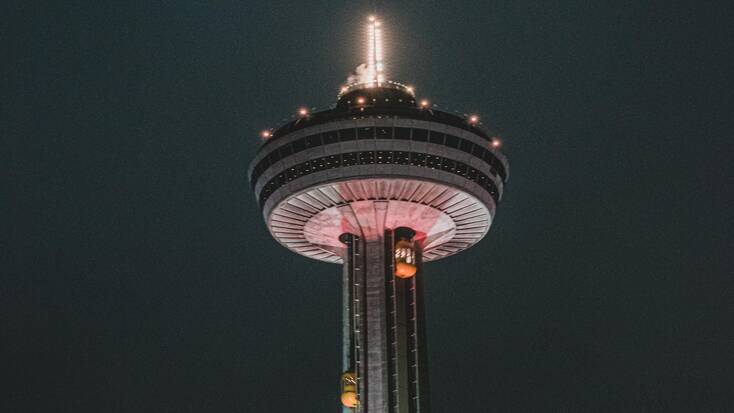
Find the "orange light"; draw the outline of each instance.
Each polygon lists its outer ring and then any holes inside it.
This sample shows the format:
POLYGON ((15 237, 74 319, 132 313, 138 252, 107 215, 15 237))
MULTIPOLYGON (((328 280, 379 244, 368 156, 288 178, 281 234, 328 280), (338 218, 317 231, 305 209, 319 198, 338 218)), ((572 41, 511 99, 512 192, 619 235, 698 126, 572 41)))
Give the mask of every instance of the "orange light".
POLYGON ((424 108, 428 107, 429 103, 427 100, 422 100, 420 101, 420 105, 423 109, 424 108))
POLYGON ((358 398, 357 397, 356 392, 353 392, 349 391, 351 392, 346 392, 342 393, 341 397, 341 401, 344 406, 350 408, 356 408, 359 404, 358 398))
POLYGON ((479 120, 478 116, 476 115, 471 115, 469 118, 469 122, 473 124, 476 124, 479 120))
POLYGON ((298 114, 302 117, 304 117, 308 115, 308 109, 304 107, 305 108, 301 108, 298 110, 298 114))
POLYGON ((412 277, 416 274, 417 270, 415 265, 403 262, 398 262, 395 266, 395 276, 402 278, 408 278, 412 277))
POLYGON ((365 99, 362 97, 358 97, 356 101, 357 101, 358 104, 363 104, 365 103, 365 99))
POLYGON ((271 136, 271 132, 268 130, 263 130, 261 133, 261 137, 264 139, 269 138, 271 136))
POLYGON ((493 138, 491 145, 492 147, 497 148, 501 146, 502 142, 497 138, 493 138))
POLYGON ((343 93, 347 92, 348 88, 347 86, 342 86, 340 90, 341 90, 341 93, 343 93))

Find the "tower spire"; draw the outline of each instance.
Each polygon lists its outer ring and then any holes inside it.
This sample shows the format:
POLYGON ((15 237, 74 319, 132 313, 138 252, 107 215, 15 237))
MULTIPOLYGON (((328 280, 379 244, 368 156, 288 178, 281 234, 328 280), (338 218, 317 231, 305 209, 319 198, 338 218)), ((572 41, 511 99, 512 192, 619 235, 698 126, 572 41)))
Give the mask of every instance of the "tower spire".
POLYGON ((371 87, 377 86, 380 87, 385 80, 384 69, 383 52, 382 33, 381 22, 374 14, 368 17, 369 21, 367 33, 368 38, 367 59, 367 79, 366 83, 371 87))

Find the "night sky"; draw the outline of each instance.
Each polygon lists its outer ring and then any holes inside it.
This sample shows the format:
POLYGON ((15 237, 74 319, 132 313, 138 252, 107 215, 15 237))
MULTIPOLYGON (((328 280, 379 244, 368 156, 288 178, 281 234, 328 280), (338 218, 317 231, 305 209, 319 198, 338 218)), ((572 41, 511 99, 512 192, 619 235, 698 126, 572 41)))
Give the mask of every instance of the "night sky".
MULTIPOLYGON (((348 73, 362 60, 360 33, 370 2, 252 2, 183 0, 152 2, 3 2, 0 91, 0 346, 0 412, 337 412, 341 354, 340 267, 310 260, 281 248, 268 234, 245 174, 263 128, 278 126, 300 106, 328 108, 348 73)), ((433 412, 726 412, 734 406, 734 240, 731 89, 731 11, 683 3, 554 1, 375 2, 389 32, 388 58, 390 78, 415 85, 418 94, 451 111, 473 112, 501 131, 511 166, 510 180, 491 231, 481 243, 464 253, 426 266, 426 300, 433 412)))

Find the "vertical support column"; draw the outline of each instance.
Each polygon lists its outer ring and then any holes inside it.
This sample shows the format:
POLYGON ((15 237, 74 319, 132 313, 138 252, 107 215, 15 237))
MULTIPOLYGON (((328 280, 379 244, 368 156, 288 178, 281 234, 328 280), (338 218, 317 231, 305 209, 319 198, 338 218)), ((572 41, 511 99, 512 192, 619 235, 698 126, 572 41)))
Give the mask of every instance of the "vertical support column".
POLYGON ((391 412, 398 413, 409 413, 409 398, 410 400, 408 365, 407 357, 410 350, 408 330, 408 307, 410 302, 406 294, 411 279, 404 279, 395 276, 395 244, 399 238, 399 232, 397 239, 393 231, 387 241, 390 254, 390 284, 392 288, 392 293, 391 297, 392 305, 391 319, 392 323, 392 349, 393 353, 391 358, 392 386, 391 390, 392 398, 391 412))
POLYGON ((363 243, 361 238, 356 235, 345 233, 340 236, 340 241, 346 245, 343 259, 344 263, 343 274, 343 306, 342 310, 343 334, 343 364, 344 374, 342 378, 342 403, 344 403, 345 390, 356 392, 357 405, 355 409, 346 406, 342 407, 342 413, 350 413, 355 410, 359 413, 364 411, 363 405, 358 404, 364 397, 363 383, 365 378, 364 361, 365 357, 363 344, 365 340, 364 329, 364 270, 363 243), (356 381, 356 385, 344 383, 345 377, 349 373, 356 381))
POLYGON ((365 309, 364 313, 366 366, 365 371, 365 394, 367 401, 365 413, 383 413, 388 411, 388 396, 387 363, 388 359, 387 338, 387 307, 386 298, 384 238, 365 240, 365 309))
POLYGON ((416 366, 415 366, 412 380, 413 388, 411 391, 415 405, 411 411, 417 413, 430 413, 430 395, 427 346, 425 316, 424 289, 425 278, 423 273, 422 246, 419 242, 415 242, 417 272, 413 280, 412 294, 413 298, 414 342, 416 366))
POLYGON ((340 237, 340 241, 346 245, 343 260, 344 264, 342 278, 342 372, 352 371, 354 367, 353 342, 353 333, 354 324, 352 319, 353 315, 352 303, 354 278, 353 275, 354 271, 353 267, 354 261, 352 257, 354 253, 353 244, 353 236, 350 234, 344 234, 340 237))

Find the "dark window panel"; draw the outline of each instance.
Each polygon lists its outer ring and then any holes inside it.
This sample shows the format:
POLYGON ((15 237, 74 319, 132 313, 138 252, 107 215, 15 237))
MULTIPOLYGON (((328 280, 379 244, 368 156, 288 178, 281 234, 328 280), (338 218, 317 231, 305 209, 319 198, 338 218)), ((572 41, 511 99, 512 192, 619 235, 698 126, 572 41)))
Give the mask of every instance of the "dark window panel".
POLYGON ((472 142, 468 140, 462 139, 460 143, 460 145, 459 149, 470 154, 472 153, 474 148, 476 145, 472 142))
POLYGON ((374 128, 370 127, 361 127, 363 128, 358 128, 358 139, 374 139, 374 128))
POLYGON ((445 145, 452 148, 457 148, 459 143, 459 138, 455 136, 450 135, 446 135, 445 140, 445 145))
POLYGON ((393 128, 385 127, 378 127, 376 131, 376 135, 377 139, 391 139, 392 137, 393 132, 393 128))
POLYGON ((339 137, 340 141, 347 141, 356 139, 356 133, 355 129, 351 128, 349 129, 345 129, 339 130, 339 137))
POLYGON ((403 128, 397 127, 399 128, 395 128, 395 138, 398 139, 402 139, 406 140, 410 139, 411 132, 411 128, 403 128))
POLYGON ((306 147, 313 147, 322 145, 321 141, 321 137, 320 133, 315 135, 307 136, 305 139, 305 143, 306 147))
POLYGON ((290 144, 287 144, 278 149, 279 154, 279 158, 281 159, 285 158, 293 153, 292 148, 290 144))
MULTIPOLYGON (((412 136, 412 140, 416 141, 425 142, 427 141, 428 132, 427 130, 419 129, 414 129, 413 132, 412 136)), ((396 133, 397 135, 397 130, 396 133)))
POLYGON ((257 178, 262 174, 264 166, 264 162, 260 161, 253 170, 252 175, 252 183, 254 183, 257 178))
POLYGON ((338 141, 338 136, 336 131, 331 131, 327 132, 322 133, 322 139, 324 144, 330 144, 337 143, 338 141))
POLYGON ((477 144, 473 145, 472 154, 473 155, 477 157, 482 158, 485 151, 487 150, 480 145, 475 145, 477 144))
POLYGON ((443 145, 444 141, 444 134, 442 133, 431 131, 429 135, 429 140, 428 138, 429 143, 431 143, 443 145))
POLYGON ((292 143, 293 153, 297 153, 304 150, 305 148, 305 142, 302 140, 304 139, 301 139, 297 140, 292 143))

